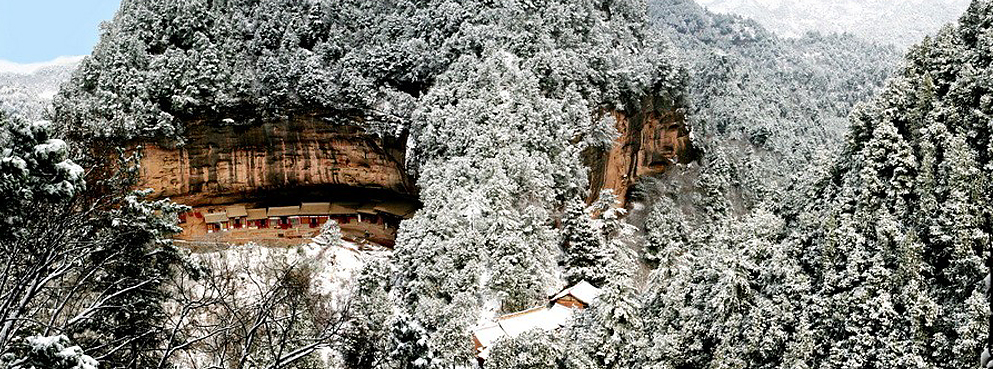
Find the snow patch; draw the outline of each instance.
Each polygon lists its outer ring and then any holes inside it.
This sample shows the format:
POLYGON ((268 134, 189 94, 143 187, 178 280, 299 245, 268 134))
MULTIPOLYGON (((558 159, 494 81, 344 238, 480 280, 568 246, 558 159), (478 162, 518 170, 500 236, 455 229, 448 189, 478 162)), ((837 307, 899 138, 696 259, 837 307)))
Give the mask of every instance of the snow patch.
POLYGON ((44 100, 53 100, 55 95, 57 94, 57 90, 46 90, 41 92, 40 92, 36 95, 39 99, 44 100))
POLYGON ((64 161, 57 163, 56 167, 69 175, 69 178, 74 179, 82 178, 82 175, 84 171, 82 167, 70 160, 64 160, 64 161))
POLYGON ((67 144, 63 140, 57 139, 48 139, 45 143, 34 146, 34 154, 39 157, 45 159, 49 158, 54 154, 60 154, 67 149, 67 144))

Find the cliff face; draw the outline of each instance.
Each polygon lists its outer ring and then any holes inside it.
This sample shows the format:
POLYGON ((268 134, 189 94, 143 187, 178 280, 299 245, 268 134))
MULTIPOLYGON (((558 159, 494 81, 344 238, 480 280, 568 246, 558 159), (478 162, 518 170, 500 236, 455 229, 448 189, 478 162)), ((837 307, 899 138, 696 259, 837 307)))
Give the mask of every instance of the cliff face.
MULTIPOLYGON (((290 119, 246 126, 228 125, 190 124, 185 136, 187 144, 177 148, 151 143, 142 143, 141 188, 153 188, 157 197, 168 197, 179 203, 198 206, 245 202, 275 205, 309 199, 313 201, 353 201, 352 197, 382 196, 383 191, 370 193, 356 190, 381 190, 398 195, 416 195, 416 191, 404 168, 405 143, 401 140, 388 140, 367 135, 356 127, 329 124, 313 116, 298 116, 290 119)), ((613 111, 619 136, 610 150, 592 150, 586 153, 585 159, 590 168, 591 196, 596 196, 602 189, 611 188, 625 203, 631 187, 640 176, 660 174, 676 163, 691 161, 692 151, 683 113, 649 99, 638 113, 631 115, 613 111)))
POLYGON ((186 144, 178 149, 155 144, 144 143, 141 165, 141 188, 154 188, 158 197, 169 197, 177 202, 192 206, 238 202, 248 198, 265 198, 267 193, 280 193, 285 196, 303 188, 334 192, 339 188, 383 189, 402 194, 414 194, 413 187, 403 169, 404 157, 404 142, 399 140, 386 140, 367 135, 355 127, 332 125, 314 117, 305 116, 248 126, 192 124, 186 133, 186 144))
POLYGON ((599 150, 588 152, 585 158, 590 170, 591 201, 604 189, 612 189, 620 197, 622 204, 626 204, 629 190, 639 177, 660 174, 676 163, 687 163, 693 159, 693 152, 690 142, 684 114, 680 111, 661 101, 655 100, 646 100, 638 113, 629 116, 621 112, 612 112, 616 122, 616 128, 620 135, 615 141, 610 150, 599 150))

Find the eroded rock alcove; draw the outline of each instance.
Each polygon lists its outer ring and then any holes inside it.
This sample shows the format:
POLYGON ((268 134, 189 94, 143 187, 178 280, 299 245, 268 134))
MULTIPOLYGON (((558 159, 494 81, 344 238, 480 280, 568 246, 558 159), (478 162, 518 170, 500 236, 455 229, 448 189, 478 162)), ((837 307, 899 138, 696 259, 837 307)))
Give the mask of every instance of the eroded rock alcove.
POLYGON ((413 185, 403 169, 404 157, 404 141, 396 139, 383 139, 366 134, 357 127, 331 124, 311 115, 278 121, 246 126, 202 124, 190 125, 185 136, 186 144, 180 147, 172 147, 151 143, 142 143, 141 186, 155 189, 158 196, 169 197, 178 202, 192 206, 227 203, 273 191, 302 187, 341 186, 389 190, 402 195, 414 195, 413 185))
MULTIPOLYGON (((184 231, 180 238, 192 241, 254 242, 284 244, 302 243, 316 234, 322 224, 331 220, 339 221, 346 235, 391 245, 400 220, 411 216, 418 206, 416 189, 404 166, 405 139, 376 137, 355 126, 328 123, 318 116, 302 115, 290 118, 250 125, 240 125, 197 122, 187 125, 184 144, 180 146, 147 142, 136 145, 142 151, 140 187, 154 189, 156 197, 166 198, 194 208, 180 218, 184 231)), ((590 150, 585 156, 590 172, 591 197, 608 187, 626 201, 628 193, 639 177, 660 174, 675 164, 693 160, 684 114, 662 99, 647 99, 638 113, 612 112, 619 135, 610 149, 590 150)))
POLYGON ((689 130, 685 122, 685 114, 672 103, 662 98, 644 100, 640 111, 633 114, 615 111, 611 113, 614 117, 619 135, 609 150, 592 150, 586 153, 586 162, 590 169, 591 202, 604 189, 613 189, 624 204, 632 187, 640 177, 661 174, 677 163, 688 163, 694 159, 694 153, 690 141, 689 130))
POLYGON ((253 125, 189 124, 181 146, 145 142, 139 145, 142 153, 139 187, 155 189, 155 196, 193 207, 192 211, 180 217, 184 230, 179 238, 193 241, 256 242, 286 244, 305 242, 319 231, 321 225, 330 220, 338 221, 346 235, 390 245, 400 220, 410 216, 417 207, 416 192, 404 169, 404 139, 382 139, 365 133, 359 127, 329 123, 315 116, 297 116, 293 118, 253 125))

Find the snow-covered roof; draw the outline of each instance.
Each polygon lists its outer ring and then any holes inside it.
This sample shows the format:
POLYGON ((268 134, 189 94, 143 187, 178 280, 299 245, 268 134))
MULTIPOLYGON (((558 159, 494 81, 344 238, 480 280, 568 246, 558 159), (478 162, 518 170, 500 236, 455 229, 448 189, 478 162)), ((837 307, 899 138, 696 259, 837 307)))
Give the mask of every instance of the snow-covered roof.
POLYGON ((591 304, 602 292, 601 290, 585 281, 581 281, 573 286, 565 289, 552 298, 553 301, 570 295, 585 304, 591 304))
POLYGON ((228 217, 226 212, 218 212, 216 213, 209 213, 204 216, 205 223, 220 223, 228 221, 228 217))
POLYGON ((502 328, 496 323, 492 323, 492 324, 484 326, 478 328, 473 332, 476 338, 483 347, 489 346, 494 342, 506 334, 502 328))
POLYGON ((498 317, 496 323, 492 323, 479 327, 472 332, 484 349, 491 346, 494 342, 504 337, 515 337, 525 332, 535 329, 540 329, 548 331, 563 327, 573 315, 575 310, 571 308, 556 304, 550 308, 546 307, 539 307, 498 317))
POLYGON ((508 336, 515 337, 527 331, 538 328, 545 330, 552 330, 561 326, 572 315, 550 314, 550 309, 545 307, 540 307, 498 318, 498 323, 508 336))
POLYGON ((564 326, 567 321, 572 317, 576 309, 565 306, 557 304, 554 304, 546 313, 547 317, 550 321, 554 321, 558 326, 564 326))

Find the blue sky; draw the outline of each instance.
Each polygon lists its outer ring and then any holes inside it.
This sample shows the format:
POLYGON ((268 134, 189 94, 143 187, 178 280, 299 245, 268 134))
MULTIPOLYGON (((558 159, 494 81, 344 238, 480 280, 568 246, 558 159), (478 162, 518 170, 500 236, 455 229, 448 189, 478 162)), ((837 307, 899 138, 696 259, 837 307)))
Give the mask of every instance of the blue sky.
POLYGON ((31 63, 48 61, 60 56, 89 54, 99 37, 99 22, 111 19, 118 8, 121 0, 0 0, 0 59, 18 63, 31 63))

